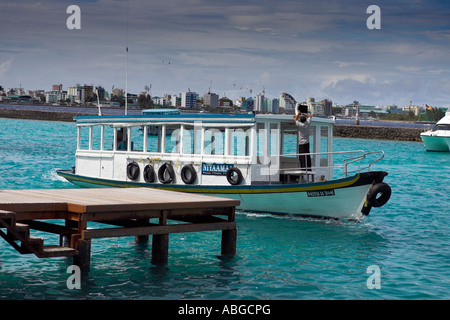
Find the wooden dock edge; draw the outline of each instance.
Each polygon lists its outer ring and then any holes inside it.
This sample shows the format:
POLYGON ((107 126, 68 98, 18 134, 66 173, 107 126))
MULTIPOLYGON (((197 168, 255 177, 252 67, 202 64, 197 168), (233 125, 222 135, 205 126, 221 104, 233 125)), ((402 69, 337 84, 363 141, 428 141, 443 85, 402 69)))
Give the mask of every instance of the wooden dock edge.
MULTIPOLYGON (((184 208, 180 206, 179 202, 172 204, 173 209, 165 209, 168 203, 161 203, 159 209, 153 206, 144 208, 141 201, 148 201, 137 199, 135 208, 130 204, 128 199, 123 192, 125 205, 120 204, 116 207, 112 204, 102 204, 104 211, 98 211, 99 205, 90 206, 89 202, 82 212, 83 204, 75 204, 76 210, 71 210, 72 204, 68 201, 63 205, 63 200, 52 203, 43 201, 45 208, 37 204, 35 212, 30 210, 31 203, 24 201, 25 205, 21 207, 21 201, 12 204, 19 211, 1 210, 11 206, 11 200, 6 197, 7 191, 2 191, 5 199, 5 206, 0 206, 0 235, 21 254, 33 253, 39 258, 62 257, 73 257, 73 264, 79 266, 84 275, 89 272, 91 259, 91 240, 101 238, 134 236, 136 242, 147 242, 152 235, 152 252, 151 263, 160 266, 168 264, 169 234, 211 231, 221 231, 221 255, 236 255, 237 226, 235 220, 235 210, 236 200, 226 202, 222 197, 215 202, 208 199, 198 198, 204 203, 196 203, 196 199, 191 199, 191 203, 184 208), (34 237, 30 234, 30 229, 53 234, 57 234, 61 237, 59 245, 44 245, 44 238, 34 237), (95 228, 88 228, 88 221, 115 227, 95 228), (64 226, 51 220, 65 221, 64 226), (68 208, 61 211, 62 205, 68 208), (151 223, 155 218, 158 223, 151 223)), ((26 200, 27 193, 24 189, 23 194, 26 200)), ((11 191, 15 196, 18 191, 11 191)))

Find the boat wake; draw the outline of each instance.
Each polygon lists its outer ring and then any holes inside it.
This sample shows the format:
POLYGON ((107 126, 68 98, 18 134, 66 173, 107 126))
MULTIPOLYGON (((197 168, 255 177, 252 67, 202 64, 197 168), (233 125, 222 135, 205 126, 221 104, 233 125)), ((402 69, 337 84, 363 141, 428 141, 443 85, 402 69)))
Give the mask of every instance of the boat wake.
POLYGON ((236 214, 244 216, 250 218, 266 218, 283 220, 288 221, 298 221, 313 222, 323 224, 338 225, 342 225, 348 223, 358 223, 358 220, 351 221, 345 220, 340 220, 328 218, 318 217, 308 217, 296 215, 284 214, 279 214, 259 212, 236 210, 236 214))

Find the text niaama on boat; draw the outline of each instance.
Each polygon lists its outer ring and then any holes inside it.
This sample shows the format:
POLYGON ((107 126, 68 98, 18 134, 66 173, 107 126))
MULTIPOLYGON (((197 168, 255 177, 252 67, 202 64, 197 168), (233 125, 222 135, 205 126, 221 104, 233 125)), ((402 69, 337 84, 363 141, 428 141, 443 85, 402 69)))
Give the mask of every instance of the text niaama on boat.
POLYGON ((332 152, 334 120, 312 117, 310 138, 312 166, 310 171, 299 168, 297 130, 292 115, 217 114, 144 114, 119 116, 87 116, 75 118, 78 135, 75 166, 70 170, 59 170, 58 174, 74 184, 84 187, 146 187, 219 196, 241 200, 238 209, 251 211, 357 220, 368 214, 372 207, 383 206, 389 199, 392 190, 383 180, 387 173, 383 171, 372 171, 373 164, 385 157, 383 152, 346 151, 332 152), (149 134, 149 128, 156 129, 157 135, 149 134))
POLYGON ((435 127, 431 130, 421 133, 421 138, 424 143, 426 151, 445 152, 450 152, 450 109, 449 107, 444 117, 437 122, 435 127))

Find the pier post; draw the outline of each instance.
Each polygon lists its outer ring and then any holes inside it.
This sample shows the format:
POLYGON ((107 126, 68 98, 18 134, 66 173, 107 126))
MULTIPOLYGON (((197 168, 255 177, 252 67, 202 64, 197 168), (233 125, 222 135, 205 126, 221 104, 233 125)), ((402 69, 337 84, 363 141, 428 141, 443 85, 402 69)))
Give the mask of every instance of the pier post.
POLYGON ((162 266, 167 264, 168 260, 169 235, 167 234, 163 234, 161 235, 153 235, 152 248, 152 258, 151 263, 155 265, 162 266))
MULTIPOLYGON (((65 226, 69 228, 74 228, 74 229, 78 228, 78 221, 71 220, 69 219, 65 219, 65 226)), ((71 234, 66 234, 68 235, 64 235, 64 241, 63 245, 66 247, 70 247, 71 245, 71 234)))
POLYGON ((237 232, 236 228, 231 230, 223 230, 222 232, 221 251, 221 255, 235 255, 236 253, 236 248, 237 232))
MULTIPOLYGON (((235 227, 234 229, 228 230, 223 230, 222 232, 221 249, 221 254, 224 255, 235 255, 236 253, 237 230, 235 227)), ((230 211, 228 215, 228 222, 235 222, 235 209, 234 207, 229 209, 230 211)))
MULTIPOLYGON (((155 265, 162 266, 167 264, 168 260, 169 235, 170 234, 154 234, 152 237, 152 256, 151 263, 155 265)), ((159 219, 159 225, 164 226, 167 222, 167 218, 169 211, 167 210, 163 210, 159 219)))
MULTIPOLYGON (((149 237, 149 235, 137 235, 139 236, 135 236, 135 242, 138 243, 143 244, 148 243, 149 237)), ((137 219, 138 222, 149 222, 149 219, 137 219)))
POLYGON ((80 240, 77 240, 76 250, 77 249, 79 253, 75 256, 73 258, 73 264, 78 265, 80 268, 82 274, 86 274, 90 271, 90 267, 91 245, 91 240, 80 240))

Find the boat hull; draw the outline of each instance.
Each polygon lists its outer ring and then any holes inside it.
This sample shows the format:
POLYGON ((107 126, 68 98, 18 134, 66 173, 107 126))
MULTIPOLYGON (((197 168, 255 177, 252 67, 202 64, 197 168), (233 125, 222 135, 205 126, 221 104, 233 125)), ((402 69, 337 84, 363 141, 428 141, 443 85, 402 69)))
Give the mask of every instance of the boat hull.
POLYGON ((240 200, 240 205, 237 209, 248 211, 305 216, 311 217, 358 220, 369 213, 371 207, 366 200, 367 193, 375 183, 381 183, 387 173, 380 171, 360 173, 350 177, 336 180, 312 183, 290 184, 223 186, 182 185, 174 184, 153 184, 102 179, 77 175, 68 170, 61 170, 57 173, 72 183, 81 187, 147 187, 191 193, 197 193, 240 200))
POLYGON ((426 151, 443 152, 449 152, 450 150, 450 136, 440 136, 429 134, 421 134, 421 137, 424 143, 426 151))

